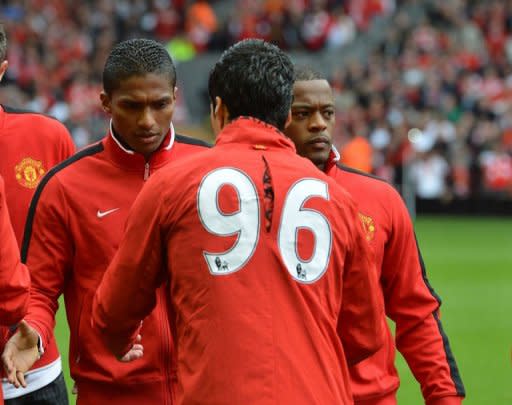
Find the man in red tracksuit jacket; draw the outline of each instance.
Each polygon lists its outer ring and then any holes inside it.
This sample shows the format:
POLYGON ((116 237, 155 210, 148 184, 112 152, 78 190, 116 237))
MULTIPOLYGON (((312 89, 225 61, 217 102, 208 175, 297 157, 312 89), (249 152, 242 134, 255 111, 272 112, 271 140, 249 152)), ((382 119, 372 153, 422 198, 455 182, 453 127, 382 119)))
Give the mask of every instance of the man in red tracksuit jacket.
MULTIPOLYGON (((140 331, 140 322, 153 309, 164 280, 168 280, 172 306, 169 314, 177 350, 176 404, 228 404, 232 405, 285 404, 303 405, 352 404, 346 361, 352 364, 363 359, 380 347, 382 326, 379 321, 383 310, 367 292, 377 286, 370 251, 365 241, 353 202, 343 190, 306 160, 296 155, 293 143, 281 133, 289 116, 293 82, 293 67, 288 57, 276 47, 260 40, 245 40, 225 51, 210 74, 209 87, 214 132, 219 134, 214 148, 166 167, 149 180, 134 203, 123 240, 96 293, 93 308, 93 321, 115 354, 120 356, 133 346, 140 331)), ((140 347, 129 352, 136 357, 142 356, 140 347)), ((148 344, 142 332, 142 346, 148 344)))
POLYGON ((396 340, 392 335, 383 316, 381 322, 387 332, 385 346, 373 356, 350 369, 356 405, 387 405, 396 404, 396 392, 399 386, 399 378, 394 366, 395 346, 403 354, 420 385, 427 405, 459 405, 465 394, 462 382, 446 336, 443 331, 439 317, 440 300, 428 283, 424 266, 417 245, 412 224, 403 201, 395 189, 382 180, 337 164, 338 155, 331 143, 335 118, 333 93, 329 84, 322 75, 307 67, 299 67, 297 72, 292 109, 292 122, 285 132, 295 143, 299 154, 309 159, 348 191, 358 204, 360 218, 366 231, 366 239, 375 252, 380 285, 380 289, 374 292, 385 306, 386 314, 396 323, 396 340))
MULTIPOLYGON (((25 314, 28 304, 30 284, 30 278, 28 270, 21 262, 18 247, 12 227, 10 222, 8 208, 6 202, 4 181, 0 175, 0 280, 0 326, 7 327, 11 326, 19 322, 25 314)), ((2 390, 0 390, 0 404, 4 404, 2 390)))
MULTIPOLYGON (((58 120, 37 113, 16 109, 0 104, 0 174, 4 177, 7 203, 12 224, 18 245, 21 245, 25 223, 31 199, 39 182, 48 170, 73 154, 75 149, 71 136, 65 127, 58 120)), ((40 405, 49 404, 68 404, 68 399, 62 369, 60 355, 54 338, 52 337, 47 346, 45 356, 35 363, 27 375, 30 385, 25 389, 16 390, 4 380, 2 386, 6 403, 10 405, 31 404, 41 400, 40 405)), ((8 62, 5 58, 7 47, 7 39, 3 28, 0 24, 0 80, 8 68, 8 62)), ((0 351, 2 351, 8 335, 8 328, 0 328, 0 351)))
MULTIPOLYGON (((102 141, 84 149, 49 172, 39 186, 32 201, 22 247, 22 256, 31 271, 33 290, 26 320, 32 328, 27 335, 34 336, 35 331, 40 334, 44 348, 52 335, 59 296, 64 295, 70 332, 70 370, 77 387, 79 404, 165 404, 175 372, 170 365, 173 354, 172 338, 167 319, 167 290, 163 287, 159 292, 155 308, 144 321, 141 332, 147 344, 144 359, 134 363, 121 363, 111 356, 90 324, 92 297, 119 243, 129 209, 144 183, 153 173, 172 161, 204 149, 207 144, 175 134, 171 121, 176 99, 176 77, 173 63, 164 47, 155 41, 135 39, 116 44, 107 59, 103 75, 104 92, 100 95, 104 110, 112 117, 110 131, 102 141)), ((11 380, 19 386, 13 373, 19 367, 23 352, 9 343, 9 365, 11 380)), ((19 332, 9 342, 18 342, 22 337, 19 332)))

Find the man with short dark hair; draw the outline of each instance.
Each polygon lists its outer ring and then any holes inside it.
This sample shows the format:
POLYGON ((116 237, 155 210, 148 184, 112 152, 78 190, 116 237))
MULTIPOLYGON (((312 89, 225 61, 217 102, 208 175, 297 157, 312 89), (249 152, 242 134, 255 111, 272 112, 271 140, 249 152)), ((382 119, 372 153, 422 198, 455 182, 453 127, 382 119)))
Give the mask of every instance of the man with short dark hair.
POLYGON ((386 309, 386 313, 396 324, 396 340, 391 334, 384 315, 380 321, 387 333, 384 347, 368 359, 350 368, 354 397, 356 405, 396 405, 396 392, 399 386, 399 378, 394 366, 395 345, 404 356, 421 387, 426 403, 430 405, 459 405, 464 395, 464 388, 446 336, 443 331, 439 317, 440 300, 428 283, 423 263, 416 242, 413 227, 406 208, 399 195, 391 186, 382 180, 337 163, 339 156, 331 141, 335 118, 334 98, 331 87, 323 75, 306 66, 297 67, 292 108, 292 121, 285 131, 286 135, 293 140, 300 155, 309 159, 322 171, 331 177, 348 191, 358 204, 359 215, 366 232, 366 239, 375 252, 380 289, 368 293, 379 297, 386 309))
MULTIPOLYGON (((176 72, 170 56, 161 44, 148 39, 132 39, 115 45, 105 62, 101 100, 104 111, 111 116, 110 130, 103 140, 84 149, 49 172, 38 188, 31 204, 21 253, 31 272, 33 287, 26 321, 30 328, 21 330, 9 341, 3 356, 10 382, 18 386, 24 384, 23 375, 27 364, 34 360, 33 350, 39 332, 44 347, 52 336, 59 296, 63 294, 70 328, 70 370, 78 391, 78 404, 101 404, 165 404, 170 394, 175 370, 170 366, 173 356, 172 334, 167 321, 168 290, 163 286, 158 292, 154 308, 145 319, 140 331, 146 342, 144 359, 133 363, 120 363, 111 356, 90 323, 92 298, 103 275, 118 246, 128 212, 135 198, 147 179, 170 162, 204 149, 205 143, 176 134, 171 122, 176 100, 176 72)), ((123 360, 131 359, 129 353, 123 360)))
POLYGON ((141 321, 151 311, 163 280, 168 280, 171 297, 170 319, 177 349, 176 404, 272 404, 319 405, 352 403, 346 362, 353 364, 375 352, 382 342, 381 309, 367 292, 375 288, 376 278, 353 203, 343 190, 306 160, 296 155, 294 146, 282 133, 290 117, 294 71, 289 57, 276 47, 263 41, 251 39, 236 44, 225 51, 210 73, 209 82, 212 127, 218 136, 214 148, 165 168, 150 179, 135 202, 128 221, 124 238, 96 293, 93 308, 93 321, 115 355, 121 356, 136 343, 141 321))

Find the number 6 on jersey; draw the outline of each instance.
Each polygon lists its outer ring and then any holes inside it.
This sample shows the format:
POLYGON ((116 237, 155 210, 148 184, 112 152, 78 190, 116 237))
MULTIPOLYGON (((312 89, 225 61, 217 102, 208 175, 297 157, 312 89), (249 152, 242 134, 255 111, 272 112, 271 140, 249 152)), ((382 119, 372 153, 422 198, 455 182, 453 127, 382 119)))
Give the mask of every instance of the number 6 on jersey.
MULTIPOLYGON (((206 230, 212 234, 220 236, 228 236, 237 235, 237 239, 231 248, 223 252, 203 252, 210 271, 214 275, 225 275, 241 270, 253 255, 258 243, 260 228, 260 210, 257 190, 250 177, 242 171, 231 168, 219 168, 207 174, 199 186, 197 198, 199 217, 206 230), (237 194, 240 209, 237 212, 226 214, 219 209, 218 194, 221 188, 226 185, 233 187, 237 194)), ((277 239, 280 255, 290 275, 296 280, 303 283, 310 283, 318 280, 324 273, 328 265, 331 252, 332 236, 330 224, 323 214, 315 210, 304 208, 305 203, 311 198, 318 197, 329 200, 328 187, 322 180, 306 178, 298 181, 290 187, 285 198, 281 216, 277 239), (298 232, 302 228, 310 230, 316 238, 312 256, 307 260, 300 258, 297 250, 298 232)))

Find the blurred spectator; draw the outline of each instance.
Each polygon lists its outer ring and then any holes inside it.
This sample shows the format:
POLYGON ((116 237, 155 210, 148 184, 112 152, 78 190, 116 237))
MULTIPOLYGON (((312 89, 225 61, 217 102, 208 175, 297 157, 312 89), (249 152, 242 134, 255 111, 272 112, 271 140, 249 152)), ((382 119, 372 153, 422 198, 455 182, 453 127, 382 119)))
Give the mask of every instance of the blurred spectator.
POLYGON ((185 27, 188 37, 195 47, 197 51, 204 51, 208 46, 211 38, 217 27, 217 19, 213 10, 207 1, 201 1, 203 0, 194 2, 187 10, 186 15, 185 27))
POLYGON ((344 145, 340 161, 345 165, 362 171, 368 173, 372 173, 372 147, 366 137, 357 135, 344 145))
POLYGON ((354 22, 344 11, 343 7, 338 7, 333 12, 331 23, 327 35, 327 47, 331 49, 339 49, 353 41, 356 35, 356 27, 354 22))
POLYGON ((414 162, 411 166, 410 171, 411 178, 416 186, 416 195, 420 198, 426 200, 440 200, 448 197, 447 178, 449 174, 449 165, 443 156, 435 148, 419 155, 419 159, 414 162))

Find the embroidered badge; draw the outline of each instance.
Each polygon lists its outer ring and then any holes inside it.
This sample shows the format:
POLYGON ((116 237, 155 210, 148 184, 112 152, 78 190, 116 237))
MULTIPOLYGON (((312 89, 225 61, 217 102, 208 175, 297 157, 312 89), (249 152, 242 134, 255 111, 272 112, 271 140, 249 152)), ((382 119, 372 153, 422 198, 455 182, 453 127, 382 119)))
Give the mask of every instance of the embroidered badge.
POLYGON ((375 227, 374 219, 361 213, 358 213, 360 219, 362 224, 365 235, 366 240, 369 242, 373 240, 374 239, 375 227))
POLYGON ((23 186, 31 189, 36 187, 42 177, 45 173, 45 170, 43 166, 41 161, 35 160, 29 157, 22 160, 19 164, 15 166, 15 175, 18 182, 23 186))

